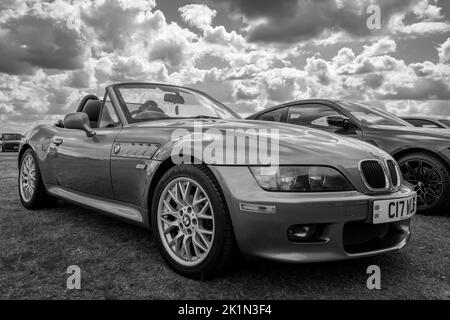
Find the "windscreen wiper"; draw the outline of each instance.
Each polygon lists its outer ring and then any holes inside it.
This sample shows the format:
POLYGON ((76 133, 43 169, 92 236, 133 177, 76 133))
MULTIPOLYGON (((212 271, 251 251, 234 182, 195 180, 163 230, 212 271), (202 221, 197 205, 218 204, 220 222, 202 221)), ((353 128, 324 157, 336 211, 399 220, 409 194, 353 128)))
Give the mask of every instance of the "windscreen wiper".
POLYGON ((195 119, 199 119, 203 118, 208 119, 221 119, 223 118, 213 116, 201 115, 197 115, 199 116, 187 117, 185 118, 195 119))

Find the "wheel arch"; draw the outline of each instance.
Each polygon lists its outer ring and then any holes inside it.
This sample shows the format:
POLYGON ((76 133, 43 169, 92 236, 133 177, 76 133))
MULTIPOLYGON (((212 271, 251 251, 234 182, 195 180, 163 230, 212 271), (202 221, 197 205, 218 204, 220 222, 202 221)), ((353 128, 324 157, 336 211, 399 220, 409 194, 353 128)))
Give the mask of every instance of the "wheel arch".
POLYGON ((26 150, 30 149, 33 150, 33 149, 30 144, 27 143, 23 145, 19 151, 18 157, 17 159, 18 163, 18 167, 20 167, 20 164, 22 157, 26 150))
MULTIPOLYGON (((159 182, 163 175, 173 167, 177 166, 177 164, 173 162, 171 157, 167 157, 166 159, 162 161, 156 169, 152 177, 148 188, 147 197, 148 221, 150 221, 151 215, 152 202, 155 190, 159 182)), ((204 165, 211 171, 206 164, 202 161, 196 160, 193 156, 190 162, 197 164, 204 165)), ((212 171, 213 176, 217 181, 217 178, 212 171)))
POLYGON ((147 198, 148 220, 150 225, 151 212, 152 206, 152 202, 155 190, 156 190, 157 185, 164 174, 173 167, 177 165, 173 163, 173 162, 170 157, 160 163, 152 177, 149 187, 148 186, 147 198))
POLYGON ((424 153, 434 157, 441 161, 446 167, 449 171, 450 170, 450 166, 449 161, 444 158, 443 156, 436 152, 431 151, 427 149, 419 148, 410 148, 402 150, 401 150, 397 152, 392 155, 397 161, 402 157, 409 154, 416 153, 424 153))

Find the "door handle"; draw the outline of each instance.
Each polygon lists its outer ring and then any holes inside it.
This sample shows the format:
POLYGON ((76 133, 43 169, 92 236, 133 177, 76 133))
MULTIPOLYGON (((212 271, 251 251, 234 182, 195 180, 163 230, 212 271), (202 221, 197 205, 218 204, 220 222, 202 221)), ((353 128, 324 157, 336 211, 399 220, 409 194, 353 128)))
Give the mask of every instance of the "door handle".
POLYGON ((52 143, 56 145, 57 146, 61 145, 63 142, 63 138, 59 137, 53 137, 52 139, 52 143))

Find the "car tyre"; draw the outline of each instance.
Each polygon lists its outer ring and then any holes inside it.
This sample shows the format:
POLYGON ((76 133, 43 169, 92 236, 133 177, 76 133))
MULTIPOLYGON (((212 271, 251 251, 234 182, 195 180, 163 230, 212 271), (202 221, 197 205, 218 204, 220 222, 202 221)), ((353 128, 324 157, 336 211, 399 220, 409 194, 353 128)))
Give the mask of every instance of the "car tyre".
POLYGON ((422 152, 418 152, 404 155, 398 159, 398 162, 405 180, 413 184, 418 194, 418 201, 422 203, 425 196, 429 203, 428 207, 418 208, 418 213, 428 215, 442 214, 448 212, 450 205, 450 173, 447 165, 434 155, 422 152), (428 196, 424 193, 427 189, 432 191, 428 196), (422 175, 420 172, 420 162, 422 165, 422 175))
POLYGON ((26 208, 32 210, 39 209, 52 206, 56 203, 57 199, 47 193, 42 178, 36 157, 32 149, 27 149, 21 157, 20 162, 18 181, 19 194, 22 205, 26 208), (31 186, 28 189, 25 185, 31 186))
POLYGON ((201 279, 207 279, 222 274, 235 266, 240 259, 240 253, 237 246, 231 220, 224 196, 218 183, 211 171, 205 165, 179 165, 168 170, 161 178, 154 192, 151 209, 151 223, 153 232, 158 248, 168 265, 178 273, 190 278, 201 279), (213 235, 202 234, 205 241, 201 241, 200 230, 206 230, 213 235), (207 200, 199 205, 195 204, 199 198, 207 200), (182 188, 186 188, 183 197, 182 188), (209 202, 209 208, 204 210, 209 202), (190 235, 189 228, 193 228, 190 235), (182 249, 186 242, 186 249, 182 249), (173 198, 178 198, 177 202, 173 198), (209 247, 205 245, 209 242, 209 247))

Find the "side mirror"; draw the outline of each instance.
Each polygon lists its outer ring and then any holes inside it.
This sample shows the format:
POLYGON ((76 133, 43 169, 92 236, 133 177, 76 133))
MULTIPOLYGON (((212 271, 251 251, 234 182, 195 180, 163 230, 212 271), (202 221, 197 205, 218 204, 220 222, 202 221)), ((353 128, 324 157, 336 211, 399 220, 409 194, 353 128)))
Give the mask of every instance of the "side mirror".
POLYGON ((59 119, 61 120, 56 120, 58 121, 54 124, 56 127, 63 128, 64 128, 64 124, 63 120, 59 119))
POLYGON ((71 113, 65 116, 64 121, 64 127, 67 129, 76 129, 85 131, 88 137, 92 137, 96 135, 96 132, 90 127, 88 115, 85 113, 81 112, 77 112, 75 113, 71 113))
POLYGON ((345 129, 350 129, 351 127, 351 120, 347 117, 340 115, 335 115, 333 116, 329 116, 327 117, 327 121, 329 125, 345 129))

